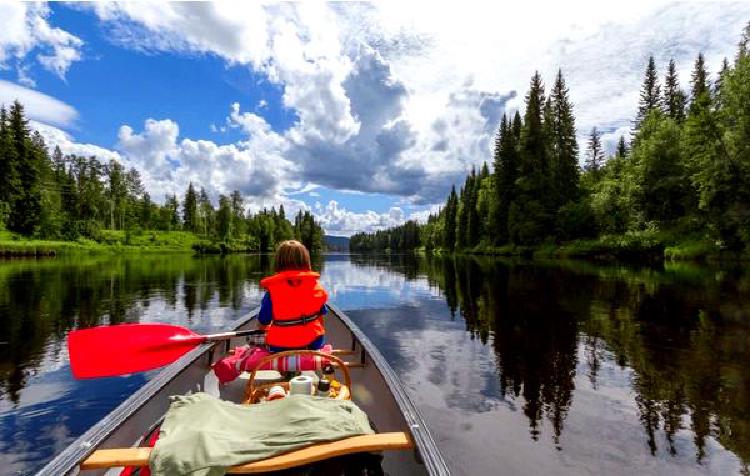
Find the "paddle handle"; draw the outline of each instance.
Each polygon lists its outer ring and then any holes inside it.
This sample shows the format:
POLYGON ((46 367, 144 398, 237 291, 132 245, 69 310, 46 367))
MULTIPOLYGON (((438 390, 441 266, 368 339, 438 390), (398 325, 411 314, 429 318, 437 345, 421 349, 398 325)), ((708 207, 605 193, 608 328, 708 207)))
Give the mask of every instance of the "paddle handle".
POLYGON ((211 334, 203 336, 205 342, 210 342, 226 340, 236 337, 250 336, 257 335, 261 335, 265 333, 265 331, 260 329, 256 329, 252 330, 248 330, 228 332, 215 334, 211 334))

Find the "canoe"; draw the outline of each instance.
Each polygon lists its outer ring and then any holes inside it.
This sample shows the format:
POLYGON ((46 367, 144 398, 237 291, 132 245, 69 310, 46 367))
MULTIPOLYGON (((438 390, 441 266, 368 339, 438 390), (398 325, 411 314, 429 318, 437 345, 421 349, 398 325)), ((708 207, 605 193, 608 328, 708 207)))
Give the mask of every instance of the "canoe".
MULTIPOLYGON (((314 445, 265 460, 229 469, 228 473, 262 473, 291 468, 305 468, 332 457, 363 452, 376 452, 382 455, 382 470, 389 475, 450 475, 449 470, 423 418, 392 369, 372 343, 344 312, 330 304, 326 319, 326 340, 334 345, 338 357, 345 362, 351 378, 351 399, 368 415, 376 434, 314 445)), ((201 344, 158 373, 140 389, 48 463, 38 474, 43 476, 119 474, 119 470, 109 468, 147 462, 149 450, 145 441, 161 421, 169 406, 170 396, 187 394, 195 391, 218 392, 223 399, 241 403, 245 398, 248 379, 246 375, 218 389, 210 366, 234 347, 245 343, 245 338, 235 338, 229 341, 201 344)), ((231 324, 232 330, 249 330, 257 327, 257 309, 246 317, 231 324)))

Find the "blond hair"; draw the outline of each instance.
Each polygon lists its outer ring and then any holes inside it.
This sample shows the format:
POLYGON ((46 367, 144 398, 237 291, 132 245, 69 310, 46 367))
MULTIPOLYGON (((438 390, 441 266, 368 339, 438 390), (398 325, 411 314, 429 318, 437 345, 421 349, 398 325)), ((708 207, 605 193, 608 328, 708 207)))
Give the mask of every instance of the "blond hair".
POLYGON ((275 271, 278 272, 290 270, 296 270, 307 271, 311 270, 311 262, 309 253, 306 247, 301 242, 294 240, 287 240, 280 243, 275 254, 275 271))

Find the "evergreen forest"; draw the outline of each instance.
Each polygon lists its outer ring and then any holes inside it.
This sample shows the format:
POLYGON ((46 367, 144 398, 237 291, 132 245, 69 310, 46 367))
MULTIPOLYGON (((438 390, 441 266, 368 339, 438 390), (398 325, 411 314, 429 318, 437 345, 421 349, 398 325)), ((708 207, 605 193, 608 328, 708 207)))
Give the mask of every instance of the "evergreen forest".
POLYGON ((459 190, 452 188, 443 207, 423 224, 411 221, 397 227, 351 237, 352 251, 401 251, 418 249, 449 251, 490 252, 517 247, 559 246, 571 242, 625 243, 638 247, 648 242, 679 243, 694 247, 742 252, 750 247, 750 23, 743 31, 734 59, 725 59, 717 72, 709 72, 702 53, 696 57, 689 80, 681 82, 673 59, 661 73, 652 55, 647 62, 631 133, 620 137, 614 152, 605 150, 600 130, 592 128, 584 145, 577 142, 574 109, 562 70, 558 72, 549 91, 538 72, 531 77, 523 114, 504 115, 495 138, 493 156, 478 170, 472 170, 459 190))
POLYGON ((103 164, 98 158, 63 154, 58 146, 50 152, 39 132, 31 131, 21 103, 15 102, 8 108, 0 107, 0 175, 2 182, 0 189, 0 229, 10 233, 15 239, 32 238, 46 240, 105 242, 120 238, 127 245, 153 230, 194 233, 193 248, 201 252, 223 252, 235 250, 270 251, 281 241, 294 238, 300 240, 311 250, 321 250, 323 246, 323 230, 309 211, 301 211, 289 221, 281 204, 278 209, 264 209, 256 213, 246 213, 246 204, 239 190, 219 197, 217 206, 212 202, 205 189, 190 183, 183 197, 167 194, 163 204, 156 203, 142 183, 138 170, 131 168, 127 170, 116 159, 103 164))

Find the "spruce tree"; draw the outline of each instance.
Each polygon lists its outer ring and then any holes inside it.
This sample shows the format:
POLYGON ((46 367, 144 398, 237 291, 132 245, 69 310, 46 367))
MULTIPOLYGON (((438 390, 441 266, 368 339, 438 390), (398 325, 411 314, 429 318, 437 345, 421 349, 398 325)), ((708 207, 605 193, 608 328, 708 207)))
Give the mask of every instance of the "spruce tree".
POLYGON ((604 151, 601 143, 600 134, 595 126, 593 127, 589 137, 586 154, 586 168, 597 175, 603 164, 604 158, 604 151))
POLYGON ((515 121, 513 126, 507 122, 507 117, 503 116, 499 133, 500 141, 497 154, 497 162, 495 166, 496 214, 496 222, 494 232, 496 245, 508 242, 508 217, 510 206, 517 194, 516 183, 518 176, 518 156, 516 136, 514 129, 516 124, 520 127, 520 115, 516 112, 517 121, 515 121))
POLYGON ((466 227, 465 231, 466 235, 464 241, 465 245, 469 247, 473 247, 479 242, 480 234, 480 221, 477 207, 477 203, 479 188, 479 179, 473 166, 471 173, 467 180, 466 193, 464 205, 466 212, 466 227))
POLYGON ((197 232, 199 227, 198 222, 198 209, 197 196, 191 180, 186 192, 183 205, 183 217, 184 229, 193 232, 197 232))
POLYGON ((697 57, 692 75, 691 82, 692 91, 691 92, 691 112, 694 107, 701 108, 707 106, 702 101, 710 101, 708 79, 708 73, 705 66, 705 62, 703 54, 701 52, 697 57))
POLYGON ((713 97, 714 107, 716 110, 720 110, 723 104, 722 85, 726 77, 730 71, 730 67, 728 59, 725 57, 723 61, 715 82, 714 81, 713 97))
POLYGON ((665 109, 665 113, 679 124, 683 122, 685 118, 685 108, 687 99, 685 93, 680 89, 678 76, 675 61, 670 58, 667 74, 665 80, 665 89, 664 93, 665 109))
POLYGON ((21 189, 16 170, 16 151, 13 140, 13 135, 9 124, 7 111, 3 105, 0 109, 0 175, 3 183, 0 187, 0 203, 4 204, 2 207, 6 214, 16 200, 16 196, 21 193, 21 189))
POLYGON ((650 55, 644 79, 641 89, 639 106, 634 128, 638 130, 642 121, 643 121, 650 111, 661 108, 662 101, 661 97, 660 88, 654 57, 650 55))
POLYGON ((25 235, 32 235, 39 223, 41 211, 40 169, 39 156, 33 149, 28 128, 28 123, 24 115, 24 107, 17 101, 10 107, 9 122, 9 128, 12 136, 15 162, 13 169, 17 175, 18 188, 12 192, 14 194, 9 217, 9 229, 25 235))
POLYGON ((523 124, 522 122, 522 118, 519 111, 517 109, 513 117, 512 127, 512 132, 515 144, 520 144, 521 136, 521 132, 523 124))
POLYGON ((443 234, 443 245, 447 250, 452 251, 455 249, 456 239, 456 232, 457 196, 455 186, 453 186, 446 203, 445 212, 445 220, 443 234))
POLYGON ((561 71, 559 69, 551 95, 554 123, 552 128, 554 157, 553 166, 554 166, 555 190, 558 195, 558 206, 562 206, 569 201, 576 199, 579 193, 579 180, 578 147, 576 138, 575 121, 572 105, 569 99, 569 93, 561 71))

